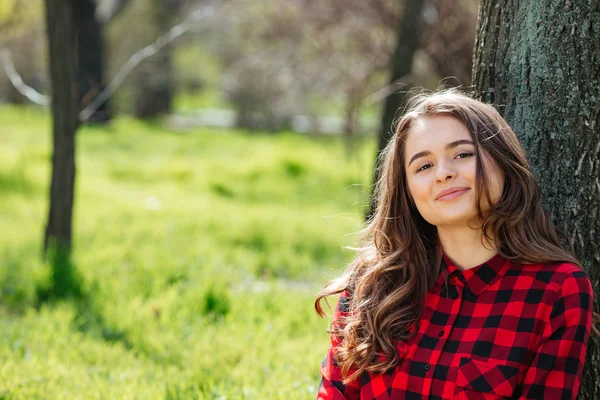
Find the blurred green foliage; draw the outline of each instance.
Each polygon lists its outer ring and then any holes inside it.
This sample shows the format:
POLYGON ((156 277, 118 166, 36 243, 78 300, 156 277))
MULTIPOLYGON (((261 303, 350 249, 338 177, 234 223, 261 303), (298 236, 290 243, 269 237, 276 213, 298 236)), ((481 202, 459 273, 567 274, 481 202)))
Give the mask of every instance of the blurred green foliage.
POLYGON ((362 139, 355 154, 348 158, 340 137, 304 137, 286 133, 275 135, 201 129, 185 132, 173 131, 159 121, 146 123, 120 118, 110 127, 83 127, 78 134, 77 174, 74 225, 74 253, 69 261, 76 269, 84 295, 69 301, 46 302, 44 291, 51 281, 50 266, 41 261, 42 232, 46 217, 51 151, 50 120, 46 114, 34 108, 0 108, 0 205, 0 390, 0 398, 21 399, 73 398, 90 399, 128 398, 133 399, 313 399, 319 382, 319 365, 328 347, 327 320, 318 319, 312 308, 315 293, 331 278, 338 275, 354 254, 341 246, 354 245, 367 201, 375 144, 374 139, 362 139))

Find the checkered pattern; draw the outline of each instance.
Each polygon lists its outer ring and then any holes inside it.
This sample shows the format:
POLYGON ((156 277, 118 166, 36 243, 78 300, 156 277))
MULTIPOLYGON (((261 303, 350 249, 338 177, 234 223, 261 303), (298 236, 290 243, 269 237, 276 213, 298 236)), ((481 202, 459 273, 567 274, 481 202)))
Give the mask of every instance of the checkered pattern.
MULTIPOLYGON (((517 399, 576 399, 592 322, 593 291, 590 279, 578 266, 571 264, 522 265, 513 263, 497 255, 485 263, 471 269, 463 271, 453 265, 447 257, 443 256, 444 270, 434 285, 430 288, 426 301, 426 312, 419 320, 417 336, 396 344, 402 360, 396 369, 380 375, 366 373, 356 381, 346 385, 342 384, 341 370, 336 363, 334 349, 340 342, 332 335, 331 345, 321 367, 322 379, 317 399, 435 399, 466 399, 470 400, 510 398, 517 399)), ((349 311, 349 295, 344 291, 337 302, 334 318, 346 316, 349 311)))

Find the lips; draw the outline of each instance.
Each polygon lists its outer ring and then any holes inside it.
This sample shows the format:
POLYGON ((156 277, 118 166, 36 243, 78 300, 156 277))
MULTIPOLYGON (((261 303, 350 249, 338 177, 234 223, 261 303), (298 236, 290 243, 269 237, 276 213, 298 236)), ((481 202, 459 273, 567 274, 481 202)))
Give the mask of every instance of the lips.
POLYGON ((450 188, 440 191, 437 196, 435 200, 442 200, 457 197, 468 190, 470 189, 467 187, 452 187, 454 188, 450 188))

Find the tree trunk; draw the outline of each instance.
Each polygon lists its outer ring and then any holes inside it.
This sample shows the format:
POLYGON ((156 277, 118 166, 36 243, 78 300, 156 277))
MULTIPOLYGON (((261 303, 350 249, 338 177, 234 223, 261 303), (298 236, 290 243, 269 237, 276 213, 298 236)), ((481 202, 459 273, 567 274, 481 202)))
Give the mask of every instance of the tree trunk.
MULTIPOLYGON (((104 55, 103 26, 96 18, 96 0, 79 0, 75 18, 77 34, 77 40, 79 79, 79 97, 80 103, 79 107, 82 109, 90 103, 104 88, 104 55)), ((110 118, 108 111, 108 102, 104 102, 93 115, 89 118, 88 122, 107 122, 110 118)))
MULTIPOLYGON (((404 10, 402 19, 398 28, 397 43, 394 54, 390 63, 391 70, 390 81, 390 85, 411 73, 414 54, 419 47, 421 36, 421 29, 423 24, 422 13, 424 0, 412 0, 404 2, 404 10)), ((397 114, 404 106, 409 97, 408 90, 408 86, 400 91, 387 97, 384 107, 379 135, 379 142, 373 181, 375 185, 379 178, 379 156, 393 135, 393 121, 397 114)), ((376 204, 372 192, 370 208, 367 215, 367 220, 374 213, 376 204)))
MULTIPOLYGON (((595 293, 599 294, 600 268, 600 140, 598 134, 600 122, 600 0, 565 0, 514 1, 482 0, 480 4, 473 70, 473 82, 479 98, 495 104, 517 134, 524 146, 544 195, 544 204, 559 229, 565 233, 576 255, 582 262, 594 285, 595 293)), ((600 340, 592 333, 589 343, 579 396, 583 400, 600 399, 600 340)), ((595 296, 594 310, 599 310, 599 298, 595 296)))
MULTIPOLYGON (((139 118, 150 118, 170 112, 175 89, 175 80, 171 57, 171 46, 167 45, 161 52, 144 61, 139 67, 135 77, 134 100, 134 115, 139 118)), ((145 38, 147 43, 152 42, 171 28, 174 23, 178 7, 178 0, 152 0, 150 5, 148 33, 149 37, 145 38)))
POLYGON ((53 117, 53 150, 49 213, 45 232, 44 253, 48 250, 49 246, 56 246, 68 250, 71 246, 72 215, 74 195, 75 167, 75 133, 78 126, 78 105, 76 55, 74 19, 74 3, 70 0, 45 0, 51 84, 51 106, 53 117))

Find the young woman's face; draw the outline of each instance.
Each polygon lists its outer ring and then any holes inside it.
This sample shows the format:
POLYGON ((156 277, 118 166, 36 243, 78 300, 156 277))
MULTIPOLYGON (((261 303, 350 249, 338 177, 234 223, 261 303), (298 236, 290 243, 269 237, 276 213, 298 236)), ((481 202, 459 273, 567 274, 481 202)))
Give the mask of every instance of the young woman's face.
MULTIPOLYGON (((470 134, 466 126, 458 119, 445 115, 439 115, 418 119, 407 134, 405 146, 405 169, 408 188, 418 210, 427 222, 438 227, 466 225, 477 221, 477 211, 475 199, 476 185, 476 163, 475 148, 470 134)), ((504 184, 504 177, 496 163, 484 152, 481 157, 489 184, 490 195, 493 204, 500 199, 504 184)), ((483 195, 480 203, 484 214, 491 208, 483 195)))

